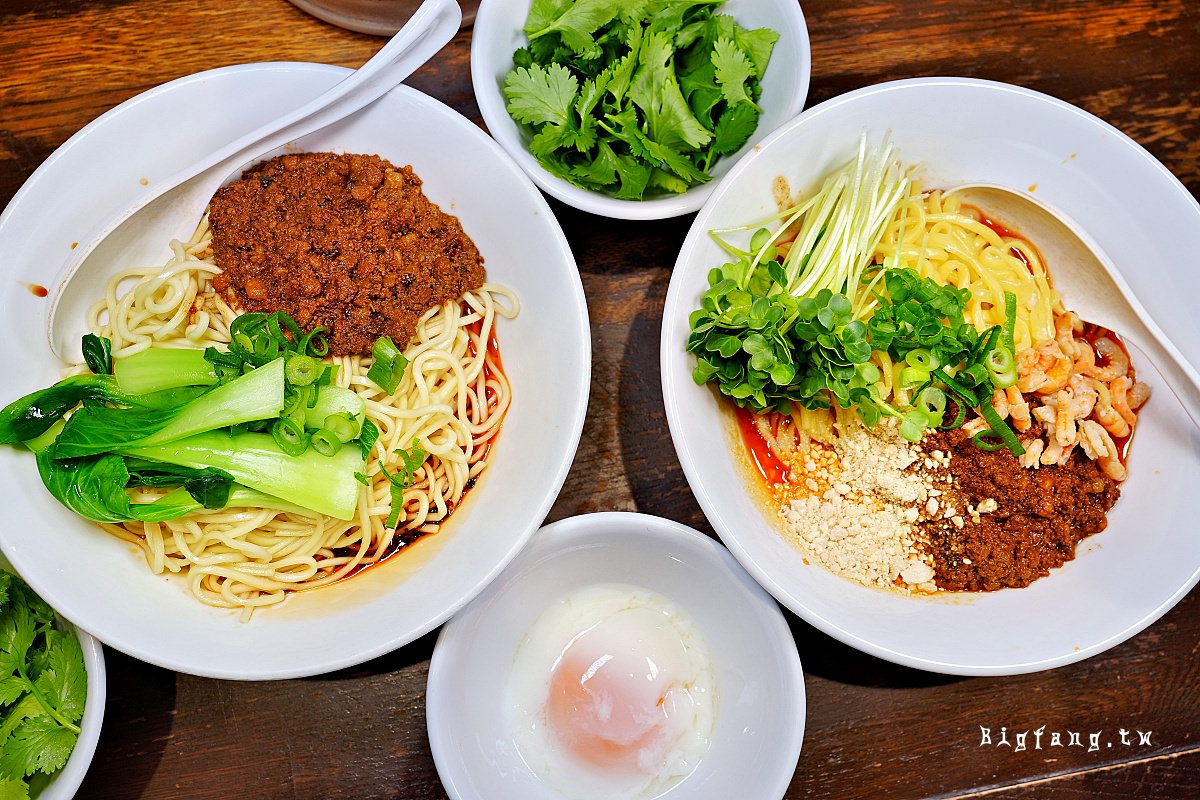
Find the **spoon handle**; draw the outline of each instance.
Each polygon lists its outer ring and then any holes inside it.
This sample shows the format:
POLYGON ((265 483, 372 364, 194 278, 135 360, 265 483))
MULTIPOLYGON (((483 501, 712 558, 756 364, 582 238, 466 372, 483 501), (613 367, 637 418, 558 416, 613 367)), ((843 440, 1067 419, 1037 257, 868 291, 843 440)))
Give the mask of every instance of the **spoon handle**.
POLYGON ((1168 388, 1178 401, 1196 428, 1200 431, 1200 375, 1170 341, 1155 335, 1152 331, 1147 330, 1144 342, 1140 336, 1132 343, 1141 348, 1149 360, 1165 380, 1168 388))
POLYGON ((211 169, 223 180, 269 152, 341 120, 372 103, 399 84, 440 50, 458 32, 462 12, 455 0, 425 0, 404 26, 367 62, 319 96, 291 112, 247 134, 192 165, 164 183, 169 188, 211 169))
POLYGON ((404 26, 371 58, 356 70, 314 99, 285 115, 269 122, 205 156, 156 185, 143 194, 138 207, 144 206, 171 188, 204 176, 203 183, 211 185, 212 193, 230 179, 239 177, 242 170, 281 147, 341 120, 372 103, 400 83, 441 49, 457 33, 462 14, 455 0, 425 0, 404 26))
POLYGON ((60 318, 80 319, 93 299, 85 282, 73 279, 90 257, 117 259, 140 238, 142 227, 155 231, 170 219, 167 229, 198 222, 214 192, 229 180, 238 178, 246 167, 272 155, 284 146, 346 118, 383 96, 439 51, 458 31, 461 12, 455 0, 425 0, 404 26, 366 63, 311 101, 204 156, 174 174, 149 186, 134 202, 100 224, 82 240, 55 281, 56 288, 47 317, 48 338, 53 352, 66 361, 76 361, 81 357, 74 325, 59 325, 60 318))

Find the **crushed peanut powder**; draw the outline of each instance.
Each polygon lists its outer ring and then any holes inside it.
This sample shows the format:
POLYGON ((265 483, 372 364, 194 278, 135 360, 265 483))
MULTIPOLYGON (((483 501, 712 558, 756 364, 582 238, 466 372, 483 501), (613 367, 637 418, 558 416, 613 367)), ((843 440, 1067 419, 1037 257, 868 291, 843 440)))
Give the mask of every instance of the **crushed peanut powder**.
POLYGON ((923 522, 939 518, 961 526, 964 514, 980 513, 980 508, 958 510, 952 491, 948 452, 928 452, 901 437, 894 421, 885 421, 869 432, 855 416, 843 416, 826 440, 809 439, 783 458, 793 473, 788 485, 776 487, 785 535, 822 567, 869 586, 919 593, 937 592, 933 560, 919 526, 923 522))

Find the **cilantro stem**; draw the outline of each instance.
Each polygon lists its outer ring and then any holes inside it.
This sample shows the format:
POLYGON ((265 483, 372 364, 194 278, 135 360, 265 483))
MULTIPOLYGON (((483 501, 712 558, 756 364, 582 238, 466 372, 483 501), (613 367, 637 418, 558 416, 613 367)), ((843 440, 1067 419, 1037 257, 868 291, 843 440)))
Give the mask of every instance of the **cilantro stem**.
MULTIPOLYGON (((18 676, 28 691, 37 701, 44 711, 60 725, 78 735, 81 731, 80 726, 63 716, 56 706, 50 703, 32 680, 28 676, 25 668, 26 664, 25 659, 16 659, 15 664, 18 676)), ((44 626, 37 635, 45 636, 44 626)))

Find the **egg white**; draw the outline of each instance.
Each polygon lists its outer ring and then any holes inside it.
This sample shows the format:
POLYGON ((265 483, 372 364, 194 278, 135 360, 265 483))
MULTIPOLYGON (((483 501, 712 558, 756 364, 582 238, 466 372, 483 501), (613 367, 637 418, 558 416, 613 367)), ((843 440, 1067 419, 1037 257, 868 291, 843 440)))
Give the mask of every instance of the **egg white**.
POLYGON ((553 604, 533 624, 517 647, 507 688, 508 706, 516 750, 531 771, 563 797, 593 800, 644 800, 661 795, 694 770, 709 747, 715 723, 716 686, 715 671, 708 645, 687 615, 666 597, 641 587, 616 583, 602 583, 578 589, 553 604), (573 643, 598 657, 606 653, 620 653, 646 659, 654 676, 642 675, 652 686, 669 688, 670 712, 664 725, 666 746, 638 753, 637 769, 602 769, 578 757, 560 739, 548 718, 547 709, 553 672, 573 643))

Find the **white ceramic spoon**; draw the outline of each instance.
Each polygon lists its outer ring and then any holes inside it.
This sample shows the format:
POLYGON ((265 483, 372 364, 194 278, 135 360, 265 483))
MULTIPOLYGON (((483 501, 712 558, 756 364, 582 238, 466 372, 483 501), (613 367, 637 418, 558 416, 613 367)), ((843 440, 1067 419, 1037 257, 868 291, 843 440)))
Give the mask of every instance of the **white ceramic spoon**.
POLYGON ((1034 242, 1048 265, 1054 284, 1067 288, 1067 306, 1084 320, 1110 329, 1143 352, 1167 383, 1194 424, 1200 429, 1200 374, 1152 319, 1104 251, 1067 217, 1028 194, 995 184, 970 184, 949 191, 966 203, 977 207, 993 219, 1034 242))
POLYGON ((47 334, 52 351, 65 361, 78 362, 81 358, 81 339, 86 330, 86 311, 104 292, 108 281, 119 269, 156 262, 172 238, 188 238, 217 188, 241 175, 245 168, 273 155, 288 144, 335 123, 360 110, 394 88, 442 48, 458 31, 462 14, 455 0, 426 0, 399 32, 360 68, 310 102, 203 157, 173 175, 147 188, 131 206, 124 208, 93 230, 92 234, 78 245, 55 281, 47 322, 47 334))

